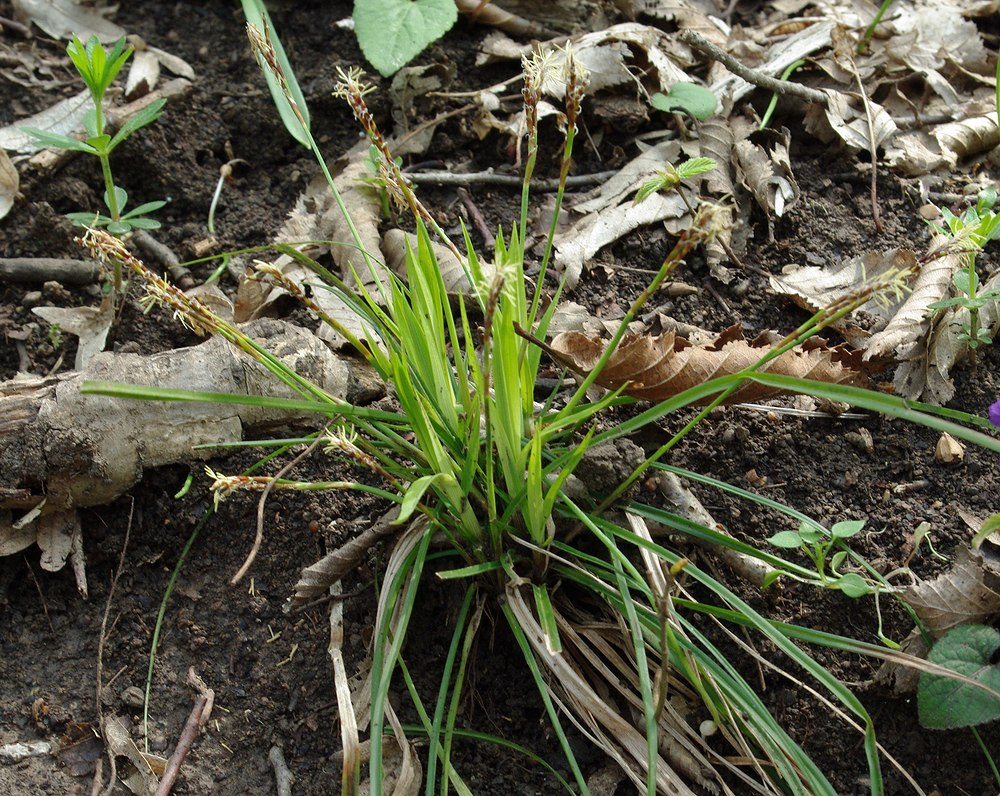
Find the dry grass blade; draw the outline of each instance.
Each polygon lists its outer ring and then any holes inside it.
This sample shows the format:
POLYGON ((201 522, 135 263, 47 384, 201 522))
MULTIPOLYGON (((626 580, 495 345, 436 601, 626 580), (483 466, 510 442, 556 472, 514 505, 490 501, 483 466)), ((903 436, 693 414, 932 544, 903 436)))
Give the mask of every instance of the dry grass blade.
MULTIPOLYGON (((768 351, 771 343, 758 338, 750 343, 745 340, 738 326, 733 326, 722 333, 714 343, 704 346, 695 345, 669 331, 657 336, 626 336, 597 378, 596 383, 610 390, 626 385, 625 394, 647 401, 661 401, 714 378, 736 374, 757 363, 768 351)), ((762 367, 760 371, 831 383, 864 384, 864 379, 857 367, 857 357, 839 347, 831 349, 818 339, 789 350, 762 367)), ((582 374, 589 374, 604 353, 605 344, 602 340, 574 332, 557 335, 548 350, 559 362, 582 374)), ((736 391, 727 400, 727 404, 754 401, 777 393, 773 389, 750 383, 736 391)))
POLYGON ((358 727, 347 673, 343 655, 344 630, 343 601, 337 598, 341 592, 340 583, 330 586, 330 593, 333 598, 330 614, 330 641, 328 652, 332 661, 343 754, 342 771, 342 787, 345 792, 352 792, 357 786, 356 772, 360 769, 362 753, 358 732, 358 727))
MULTIPOLYGON (((550 689, 561 703, 572 705, 571 718, 583 732, 611 758, 618 762, 637 787, 644 788, 647 763, 646 737, 621 715, 618 708, 607 703, 572 664, 567 653, 554 655, 547 650, 545 634, 517 586, 511 585, 507 590, 509 605, 519 625, 524 632, 538 661, 552 673, 554 679, 550 689)), ((674 769, 661 757, 657 757, 657 793, 673 796, 694 796, 694 792, 686 785, 674 769)), ((569 624, 560 620, 560 635, 569 624)), ((563 639, 564 644, 570 642, 568 637, 563 639)))

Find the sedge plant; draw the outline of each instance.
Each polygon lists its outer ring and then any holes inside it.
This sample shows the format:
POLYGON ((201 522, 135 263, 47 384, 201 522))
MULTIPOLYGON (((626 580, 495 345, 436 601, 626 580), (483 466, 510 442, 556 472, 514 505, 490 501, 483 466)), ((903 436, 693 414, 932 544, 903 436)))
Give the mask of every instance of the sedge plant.
MULTIPOLYGON (((902 274, 884 275, 813 317, 753 367, 699 384, 606 429, 599 420, 604 410, 638 403, 617 389, 593 400, 590 390, 642 305, 696 247, 712 238, 722 213, 702 203, 663 261, 649 287, 636 298, 593 370, 536 404, 535 389, 546 331, 562 291, 561 283, 547 305, 526 278, 524 245, 530 184, 538 153, 538 108, 543 83, 555 68, 551 57, 537 53, 525 61, 524 94, 527 146, 520 218, 508 235, 497 235, 491 265, 479 260, 466 234, 463 254, 453 242, 467 277, 464 297, 447 295, 430 236, 446 237, 410 189, 366 105, 364 85, 357 70, 343 71, 337 93, 347 101, 378 153, 380 176, 394 201, 414 214, 417 242, 407 250, 405 274, 379 276, 374 255, 353 240, 377 285, 367 293, 357 272, 342 279, 299 252, 296 258, 317 276, 313 289, 332 290, 362 319, 365 333, 348 339, 392 388, 396 410, 353 406, 324 393, 195 300, 147 273, 140 262, 98 229, 85 238, 94 250, 144 275, 153 299, 168 304, 188 325, 222 335, 277 376, 296 397, 253 398, 93 383, 85 392, 184 401, 217 400, 311 409, 327 423, 320 435, 327 451, 381 476, 382 486, 346 481, 315 484, 282 480, 274 488, 363 490, 386 498, 399 529, 381 577, 370 670, 370 792, 381 795, 385 779, 383 738, 390 733, 407 743, 389 693, 401 676, 418 722, 408 730, 428 737, 425 793, 471 792, 452 760, 453 740, 468 735, 459 725, 459 707, 484 615, 506 622, 522 654, 578 793, 590 792, 568 726, 612 757, 643 794, 692 794, 692 784, 722 793, 836 794, 823 772, 773 716, 718 642, 721 637, 787 679, 805 686, 863 736, 872 794, 884 793, 879 748, 871 717, 854 693, 802 649, 801 642, 877 657, 900 655, 879 645, 769 620, 667 538, 693 539, 757 563, 771 581, 783 574, 825 589, 831 577, 667 510, 629 498, 627 487, 645 473, 671 471, 661 459, 722 401, 749 380, 774 388, 829 398, 935 428, 1000 452, 1000 442, 955 420, 977 421, 954 411, 946 418, 927 407, 879 393, 761 372, 763 365, 882 292, 898 289, 902 274), (408 627, 429 573, 461 589, 438 691, 430 701, 416 689, 406 667, 408 627), (611 495, 601 500, 572 485, 573 472, 592 447, 630 435, 673 416, 683 418, 680 429, 611 495), (780 670, 747 645, 745 630, 781 650, 789 663, 780 670)), ((556 205, 536 284, 543 285, 588 76, 569 48, 560 60, 565 92, 565 136, 556 205)), ((345 749, 342 793, 355 793, 360 779, 357 726, 349 689, 337 687, 345 749)), ((317 159, 343 212, 349 217, 296 99, 284 91, 280 95, 317 159)), ((279 86, 288 84, 265 30, 249 30, 257 58, 279 86)), ((770 511, 831 539, 840 536, 788 506, 744 493, 770 511)), ((257 277, 277 284, 315 310, 310 294, 266 266, 257 277)), ((219 490, 262 489, 268 477, 228 478, 213 473, 219 490)))
MULTIPOLYGON (((93 107, 83 116, 87 137, 83 140, 33 127, 24 129, 44 146, 84 153, 96 157, 100 164, 104 185, 103 198, 107 212, 83 211, 67 214, 75 223, 93 228, 105 228, 114 235, 123 236, 135 229, 155 229, 161 225, 149 215, 167 204, 162 200, 146 202, 126 212, 129 197, 125 189, 115 183, 110 162, 110 154, 135 132, 158 119, 166 102, 164 98, 154 101, 128 119, 113 135, 109 133, 106 100, 109 88, 133 52, 123 36, 106 51, 96 36, 91 36, 85 44, 74 35, 67 49, 67 54, 89 91, 93 107)), ((121 266, 116 263, 113 267, 113 284, 116 293, 122 293, 121 266)))

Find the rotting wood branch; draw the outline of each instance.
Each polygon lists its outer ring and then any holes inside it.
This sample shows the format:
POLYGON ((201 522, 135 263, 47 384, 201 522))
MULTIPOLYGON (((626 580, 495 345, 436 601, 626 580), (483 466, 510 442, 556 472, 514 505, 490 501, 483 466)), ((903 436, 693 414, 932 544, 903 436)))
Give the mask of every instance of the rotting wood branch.
MULTIPOLYGON (((31 521, 18 523, 13 514, 42 507, 40 514, 71 511, 80 507, 108 504, 137 483, 148 468, 211 457, 212 451, 193 447, 242 440, 247 433, 256 435, 296 425, 318 426, 319 415, 228 404, 133 401, 80 393, 80 385, 87 379, 251 396, 274 395, 295 396, 260 365, 237 353, 224 339, 214 337, 202 345, 149 356, 107 353, 99 355, 86 370, 54 378, 22 378, 0 383, 0 481, 8 490, 0 499, 0 554, 9 554, 32 544, 31 521)), ((247 324, 243 329, 289 365, 334 396, 361 405, 383 393, 383 384, 366 364, 338 356, 311 332, 284 322, 266 319, 247 324)))

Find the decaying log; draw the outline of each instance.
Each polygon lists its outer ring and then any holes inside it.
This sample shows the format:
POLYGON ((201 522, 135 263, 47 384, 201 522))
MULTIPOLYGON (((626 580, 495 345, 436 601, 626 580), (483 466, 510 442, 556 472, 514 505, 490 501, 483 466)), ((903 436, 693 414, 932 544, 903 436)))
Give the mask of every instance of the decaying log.
MULTIPOLYGON (((196 445, 235 441, 273 429, 305 424, 314 429, 323 422, 320 415, 233 405, 127 400, 79 393, 80 383, 91 380, 241 394, 298 397, 257 363, 240 354, 222 339, 213 338, 198 346, 149 356, 115 353, 100 354, 86 370, 54 378, 17 378, 0 385, 0 555, 16 552, 34 541, 27 518, 14 516, 41 507, 41 515, 109 503, 137 483, 148 468, 210 457, 212 451, 191 449, 196 445)), ((364 363, 337 356, 311 332, 281 321, 259 319, 242 328, 297 371, 335 396, 353 403, 366 403, 382 392, 381 382, 364 363)))

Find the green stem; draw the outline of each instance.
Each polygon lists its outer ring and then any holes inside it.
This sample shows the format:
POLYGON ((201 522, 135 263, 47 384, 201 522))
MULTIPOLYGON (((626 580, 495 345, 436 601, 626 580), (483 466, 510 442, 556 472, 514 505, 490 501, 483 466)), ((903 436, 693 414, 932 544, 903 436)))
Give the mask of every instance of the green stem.
MULTIPOLYGON (((101 165, 107 199, 108 210, 112 221, 117 223, 120 219, 120 212, 118 205, 116 192, 108 155, 104 151, 98 154, 101 165)), ((113 278, 114 292, 120 295, 122 291, 122 264, 116 259, 113 264, 113 278)), ((100 105, 96 105, 97 115, 98 134, 100 135, 101 125, 100 105)))

